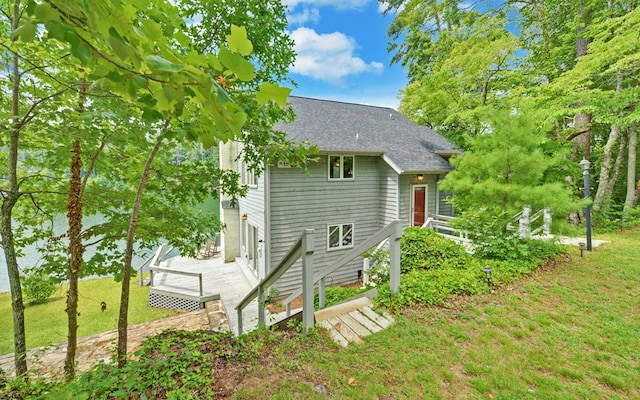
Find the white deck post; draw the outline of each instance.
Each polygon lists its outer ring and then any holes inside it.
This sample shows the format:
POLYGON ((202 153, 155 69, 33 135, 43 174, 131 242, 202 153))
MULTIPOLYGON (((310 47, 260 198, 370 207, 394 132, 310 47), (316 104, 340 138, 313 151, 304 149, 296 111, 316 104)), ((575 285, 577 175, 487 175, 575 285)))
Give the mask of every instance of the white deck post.
POLYGON ((302 238, 302 256, 303 290, 303 327, 305 334, 313 328, 315 323, 314 318, 314 276, 313 263, 314 241, 314 230, 306 229, 302 238))
POLYGON ((550 235, 551 233, 551 227, 552 219, 551 208, 547 207, 545 207, 543 213, 543 234, 546 235, 550 235))
POLYGON ((242 308, 238 308, 237 311, 238 329, 238 336, 241 336, 243 332, 243 310, 242 308))
POLYGON ((519 220, 519 236, 525 238, 529 238, 531 235, 530 220, 531 210, 531 206, 527 205, 523 207, 522 215, 519 220))
POLYGON ((370 283, 369 282, 370 258, 364 258, 363 261, 363 287, 368 287, 366 286, 370 283))
POLYGON ((325 307, 326 299, 326 295, 325 290, 326 284, 325 277, 324 277, 320 279, 319 284, 318 291, 319 289, 319 308, 321 309, 325 307))
POLYGON ((390 237, 390 288, 393 294, 398 294, 399 290, 400 280, 400 264, 401 260, 400 253, 400 240, 402 236, 402 226, 400 221, 395 221, 394 232, 390 237))

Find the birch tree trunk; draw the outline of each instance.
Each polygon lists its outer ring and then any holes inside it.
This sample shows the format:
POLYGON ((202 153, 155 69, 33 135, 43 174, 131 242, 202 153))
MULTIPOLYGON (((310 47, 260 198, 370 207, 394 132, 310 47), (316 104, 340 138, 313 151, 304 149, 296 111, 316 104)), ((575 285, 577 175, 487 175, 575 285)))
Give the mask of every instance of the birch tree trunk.
MULTIPOLYGON (((611 131, 604 149, 603 161, 600 170, 600 175, 597 192, 594 199, 593 208, 594 211, 598 211, 605 200, 610 199, 615 183, 613 171, 613 154, 615 146, 618 141, 621 131, 620 126, 612 125, 611 131)), ((618 70, 616 73, 616 92, 621 92, 622 88, 622 73, 618 70)))

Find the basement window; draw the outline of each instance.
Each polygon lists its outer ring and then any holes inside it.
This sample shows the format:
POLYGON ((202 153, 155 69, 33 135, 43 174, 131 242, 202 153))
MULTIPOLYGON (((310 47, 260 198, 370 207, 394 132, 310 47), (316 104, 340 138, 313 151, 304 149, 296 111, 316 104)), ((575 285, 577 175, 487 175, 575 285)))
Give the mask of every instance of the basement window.
POLYGON ((354 244, 353 239, 354 225, 352 222, 347 224, 342 224, 328 225, 327 236, 327 242, 328 250, 336 250, 346 248, 351 248, 354 244))

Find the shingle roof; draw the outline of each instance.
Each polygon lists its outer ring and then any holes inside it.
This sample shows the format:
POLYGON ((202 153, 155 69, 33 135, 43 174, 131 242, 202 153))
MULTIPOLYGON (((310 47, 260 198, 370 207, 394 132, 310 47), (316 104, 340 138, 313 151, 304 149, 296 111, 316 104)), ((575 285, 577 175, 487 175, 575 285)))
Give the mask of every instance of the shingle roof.
POLYGON ((453 169, 446 159, 435 153, 456 153, 456 149, 450 142, 427 127, 417 125, 391 108, 379 107, 291 96, 289 102, 296 114, 296 120, 289 124, 276 124, 275 129, 285 132, 290 139, 297 141, 308 141, 317 145, 321 152, 340 152, 384 154, 387 161, 402 172, 433 171, 444 171, 453 169))

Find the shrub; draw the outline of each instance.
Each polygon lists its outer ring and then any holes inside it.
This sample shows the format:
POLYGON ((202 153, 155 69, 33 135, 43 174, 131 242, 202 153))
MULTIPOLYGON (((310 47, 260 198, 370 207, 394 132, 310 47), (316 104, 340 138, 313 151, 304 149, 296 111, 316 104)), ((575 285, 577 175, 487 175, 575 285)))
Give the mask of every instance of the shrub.
POLYGON ((27 270, 21 281, 23 294, 30 303, 39 304, 46 302, 51 297, 58 287, 58 283, 50 276, 44 272, 33 268, 34 269, 27 270))
POLYGON ((469 259, 469 255, 466 253, 464 248, 458 244, 437 234, 434 230, 415 227, 410 227, 405 230, 401 240, 401 258, 402 262, 401 269, 402 272, 407 272, 414 269, 430 269, 439 268, 445 266, 449 268, 461 268, 465 266, 469 259))

